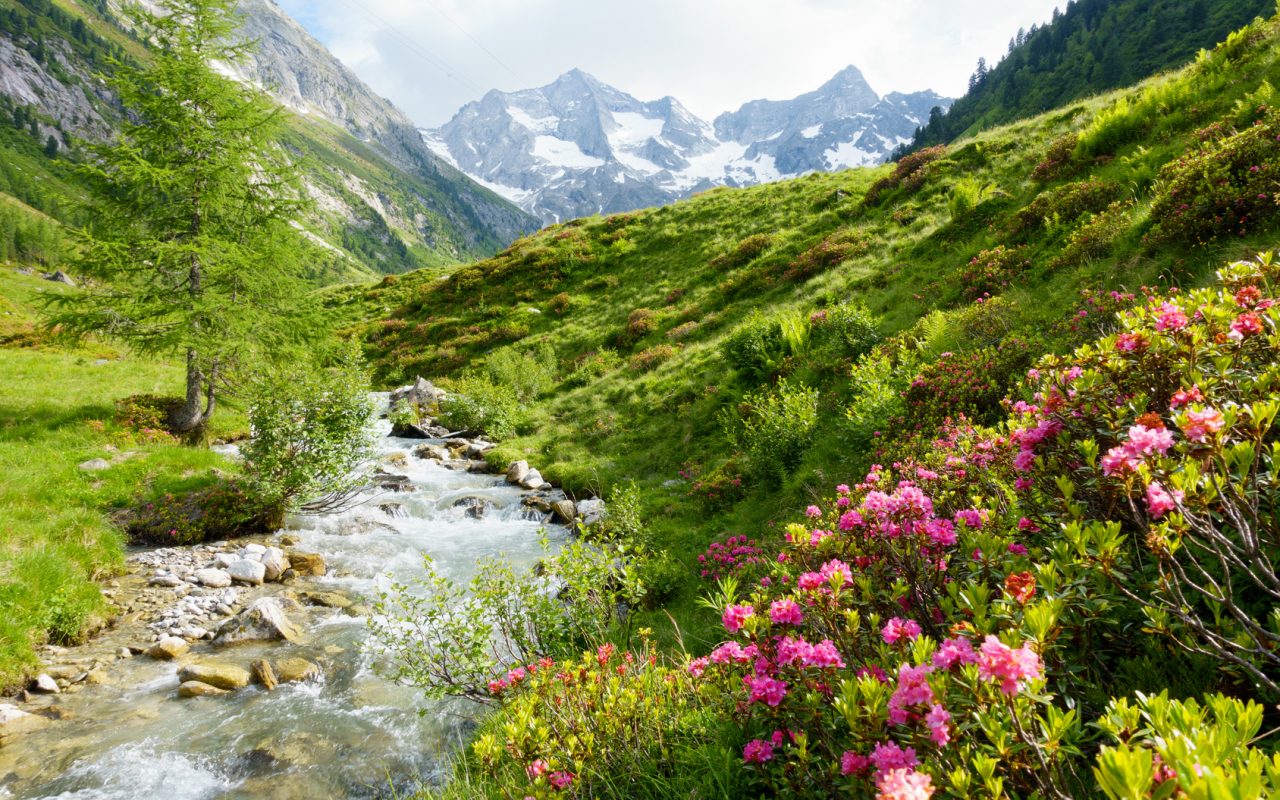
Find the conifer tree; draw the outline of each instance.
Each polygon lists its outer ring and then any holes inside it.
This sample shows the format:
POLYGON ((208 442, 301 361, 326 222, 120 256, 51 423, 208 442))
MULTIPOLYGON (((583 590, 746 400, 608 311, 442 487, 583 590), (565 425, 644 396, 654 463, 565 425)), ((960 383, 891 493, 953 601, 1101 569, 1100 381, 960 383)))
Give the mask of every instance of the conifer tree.
POLYGON ((294 347, 310 326, 303 324, 306 291, 297 278, 298 262, 309 245, 290 224, 304 207, 295 172, 276 143, 281 110, 258 92, 223 75, 214 65, 236 64, 247 54, 247 45, 233 42, 235 0, 163 0, 156 15, 134 8, 135 29, 149 45, 153 58, 141 66, 117 62, 111 82, 129 113, 121 135, 112 143, 99 147, 84 168, 94 195, 74 268, 87 280, 87 290, 54 299, 49 322, 74 335, 98 334, 123 340, 140 353, 184 358, 186 367, 186 395, 169 420, 173 431, 194 436, 213 415, 219 397, 248 366, 294 347))

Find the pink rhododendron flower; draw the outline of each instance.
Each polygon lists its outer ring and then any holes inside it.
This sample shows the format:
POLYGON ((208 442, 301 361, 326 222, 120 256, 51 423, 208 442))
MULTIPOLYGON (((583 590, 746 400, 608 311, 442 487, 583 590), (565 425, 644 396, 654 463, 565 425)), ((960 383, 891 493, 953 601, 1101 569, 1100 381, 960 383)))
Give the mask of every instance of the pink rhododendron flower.
POLYGON ((1124 352, 1135 352, 1145 348, 1147 344, 1141 333, 1125 333, 1118 336, 1115 347, 1117 351, 1124 352))
POLYGON ((929 800, 934 792, 931 778, 928 774, 916 772, 912 769, 894 769, 877 776, 877 800, 929 800))
POLYGON ((811 518, 818 518, 822 516, 822 511, 817 505, 809 505, 806 510, 806 517, 811 518))
POLYGON ((1036 459, 1036 454, 1030 450, 1021 450, 1014 459, 1013 464, 1015 470, 1022 472, 1026 472, 1030 471, 1036 459))
POLYGON ((754 607, 748 604, 736 604, 728 606, 722 615, 722 621, 725 628, 731 633, 738 633, 742 628, 743 624, 746 619, 754 614, 754 607))
POLYGON ((977 655, 969 639, 962 637, 944 640, 939 646, 933 657, 933 664, 936 668, 945 670, 957 665, 969 664, 977 662, 977 655))
POLYGON ((882 773, 897 769, 912 769, 919 764, 914 748, 902 748, 895 742, 889 741, 876 744, 872 751, 870 758, 878 772, 882 773))
POLYGON ((699 657, 691 661, 687 668, 690 675, 696 678, 702 676, 709 662, 709 657, 699 657))
POLYGON ((1010 543, 1007 548, 1009 553, 1016 555, 1027 555, 1028 551, 1027 547, 1019 543, 1010 543))
POLYGON ((956 512, 954 517, 956 524, 963 522, 969 529, 976 530, 982 527, 984 519, 984 515, 982 511, 975 509, 964 509, 956 512))
POLYGON ((1224 427, 1224 418, 1221 412, 1215 409, 1210 408, 1199 411, 1192 410, 1185 413, 1181 422, 1180 426, 1188 439, 1198 442, 1204 442, 1211 434, 1215 434, 1224 427))
POLYGON ((1156 322, 1155 328, 1159 331, 1176 331, 1186 327, 1189 323, 1189 319, 1180 306, 1170 303, 1165 303, 1160 308, 1160 315, 1156 322))
POLYGON ((888 704, 890 722, 897 724, 904 724, 910 719, 909 708, 913 706, 931 704, 934 699, 934 694, 927 681, 927 675, 934 669, 928 665, 914 667, 903 663, 899 669, 898 682, 888 704))
POLYGON ((957 538, 953 523, 949 520, 939 518, 935 518, 927 521, 924 526, 925 532, 933 541, 942 546, 950 546, 956 544, 957 538))
POLYGON ((749 693, 749 703, 764 702, 771 707, 777 707, 786 696, 788 683, 765 676, 744 676, 743 682, 749 693))
POLYGON ((863 524, 863 520, 862 516, 852 509, 843 513, 839 520, 838 526, 841 531, 849 531, 863 524))
POLYGON ((1164 428, 1149 428, 1140 424, 1129 427, 1128 435, 1129 440, 1126 446, 1131 448, 1133 452, 1146 456, 1154 454, 1164 455, 1172 446, 1174 442, 1172 433, 1164 428))
POLYGON ((1263 332, 1263 323, 1261 318, 1257 313, 1247 312, 1238 316, 1231 324, 1231 331, 1227 336, 1236 341, 1240 341, 1246 338, 1263 332))
POLYGON ((740 663, 747 663, 754 659, 756 654, 754 644, 744 649, 738 642, 728 642, 716 648, 709 656, 711 663, 722 664, 733 662, 740 663))
POLYGON ((821 668, 844 668, 845 664, 835 644, 828 639, 825 639, 812 647, 805 662, 806 666, 821 668))
POLYGON ((1147 486, 1146 499, 1148 510, 1154 519, 1158 519, 1177 508, 1177 504, 1183 500, 1183 492, 1176 490, 1170 494, 1159 482, 1153 482, 1147 486))
POLYGON ((1195 402, 1203 402, 1204 398, 1198 386, 1194 386, 1190 389, 1181 389, 1176 392, 1171 399, 1171 408, 1180 408, 1195 402))
POLYGON ((846 585, 851 585, 853 581, 851 570, 847 564, 837 559, 833 559, 825 563, 822 568, 820 574, 824 580, 824 583, 840 588, 846 585))
POLYGON ((836 486, 836 492, 842 495, 846 495, 850 494, 850 487, 846 484, 841 484, 836 486))
POLYGON ((893 616, 886 624, 882 630, 882 639, 889 644, 895 644, 900 640, 913 641, 920 635, 921 631, 920 625, 913 620, 893 616))
POLYGON ((773 758, 773 746, 770 742, 758 739, 754 739, 746 744, 743 751, 743 762, 749 764, 763 764, 773 758))
POLYGON ((799 606, 793 599, 781 599, 772 602, 770 610, 770 617, 772 622, 776 624, 782 624, 799 625, 803 623, 803 615, 799 606))
POLYGON ((547 761, 543 759, 536 759, 526 767, 526 774, 530 780, 535 780, 549 771, 549 765, 547 761))
POLYGON ((548 780, 555 789, 562 790, 569 788, 573 784, 574 776, 572 773, 565 771, 558 771, 552 773, 548 776, 548 780))
POLYGON ((979 675, 985 679, 999 682, 1003 692, 1008 695, 1016 694, 1021 682, 1039 677, 1041 673, 1041 660, 1028 643, 1015 650, 1002 643, 997 637, 988 634, 979 650, 978 659, 979 675))
POLYGON ((870 768, 871 764, 871 759, 867 756, 850 751, 846 751, 842 754, 841 761, 841 775, 861 774, 870 768))
POLYGON ((933 704, 925 718, 925 722, 930 731, 931 738, 940 747, 950 743, 950 727, 951 715, 941 704, 933 704))

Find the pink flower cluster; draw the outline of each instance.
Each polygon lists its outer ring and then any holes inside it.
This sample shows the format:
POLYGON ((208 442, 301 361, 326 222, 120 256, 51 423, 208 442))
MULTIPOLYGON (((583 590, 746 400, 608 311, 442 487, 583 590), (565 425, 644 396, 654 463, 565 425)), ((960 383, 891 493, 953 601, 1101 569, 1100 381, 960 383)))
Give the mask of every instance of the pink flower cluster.
POLYGON ((736 633, 741 630, 746 619, 754 615, 754 607, 748 604, 734 604, 726 608, 722 615, 722 621, 725 628, 731 633, 736 633))
POLYGON ((1010 696, 1015 695, 1026 681, 1038 678, 1042 673, 1041 659, 1028 643, 1015 650, 1004 644, 996 636, 988 635, 979 649, 977 656, 977 663, 980 676, 985 679, 998 682, 1003 693, 1010 696))
POLYGON ((1171 493, 1158 482, 1153 482, 1147 486, 1146 497, 1148 510, 1154 519, 1158 519, 1170 512, 1176 510, 1178 504, 1184 500, 1184 493, 1178 489, 1171 493))
POLYGON ((1189 323, 1189 318, 1180 306, 1166 302, 1158 308, 1159 314, 1155 326, 1156 330, 1161 332, 1172 331, 1178 331, 1186 327, 1189 323))
POLYGON ((734 574, 763 562, 762 551, 755 541, 745 536, 731 536, 723 542, 713 542, 704 553, 697 557, 701 577, 718 581, 722 576, 734 574))
POLYGON ((853 580, 851 571, 847 563, 834 559, 825 563, 819 572, 805 572, 798 578, 798 587, 804 590, 824 590, 839 589, 852 584, 853 580))
POLYGON ((788 598, 772 601, 770 609, 770 619, 775 624, 799 625, 803 624, 803 615, 799 605, 795 600, 788 598))
POLYGON ((776 652, 776 660, 779 665, 786 665, 824 669, 825 668, 845 668, 845 663, 837 648, 828 638, 816 644, 810 644, 802 638, 795 638, 788 636, 779 641, 776 652))
POLYGON ((1150 455, 1164 455, 1172 447, 1174 440, 1171 432, 1163 428, 1150 428, 1139 423, 1129 428, 1127 441, 1110 449, 1101 459, 1104 475, 1110 476, 1121 475, 1135 471, 1150 455))
POLYGON ((931 778, 928 774, 917 772, 912 769, 896 769, 881 774, 877 779, 877 800, 929 800, 934 792, 931 778))
POLYGON ((1189 440, 1197 442, 1205 442, 1208 437, 1220 431, 1224 425, 1224 418, 1221 412, 1215 409, 1210 408, 1201 410, 1189 410, 1182 417, 1179 423, 1180 427, 1189 440))
POLYGON ((921 626, 913 620, 900 617, 892 617, 882 630, 881 634, 884 641, 889 644, 896 644, 899 640, 913 641, 921 635, 921 626))

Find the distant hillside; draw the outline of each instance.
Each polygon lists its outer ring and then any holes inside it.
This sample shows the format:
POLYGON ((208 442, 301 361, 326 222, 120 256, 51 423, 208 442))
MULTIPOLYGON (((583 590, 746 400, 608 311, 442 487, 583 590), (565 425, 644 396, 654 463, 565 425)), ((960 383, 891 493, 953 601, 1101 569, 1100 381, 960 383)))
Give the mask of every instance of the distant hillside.
MULTIPOLYGON (((492 254, 518 236, 538 228, 538 222, 433 155, 420 139, 412 123, 390 103, 375 94, 269 0, 246 0, 240 7, 243 35, 258 42, 258 50, 238 77, 262 87, 292 111, 285 144, 301 158, 316 211, 304 224, 319 247, 311 277, 320 282, 448 264, 492 254)), ((146 48, 121 26, 106 1, 56 5, 46 0, 0 0, 0 129, 0 190, 64 223, 75 225, 74 209, 80 197, 72 163, 80 157, 78 141, 102 141, 112 135, 121 112, 99 75, 110 70, 113 59, 146 60, 146 48)))
POLYGON ((1051 24, 1016 33, 1007 54, 992 68, 982 62, 970 81, 970 91, 952 105, 948 113, 933 115, 905 151, 952 141, 958 137, 1050 110, 1083 97, 1130 85, 1161 71, 1185 65, 1201 49, 1213 47, 1230 33, 1259 16, 1269 16, 1277 10, 1274 0, 1069 0, 1065 11, 1055 11, 1051 24))

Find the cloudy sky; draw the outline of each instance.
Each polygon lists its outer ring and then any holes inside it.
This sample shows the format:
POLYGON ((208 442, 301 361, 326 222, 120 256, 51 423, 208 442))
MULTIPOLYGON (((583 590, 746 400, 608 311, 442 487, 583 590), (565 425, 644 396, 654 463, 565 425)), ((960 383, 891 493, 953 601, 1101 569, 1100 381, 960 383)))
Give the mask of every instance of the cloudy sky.
POLYGON ((421 125, 434 127, 447 121, 460 106, 495 88, 507 91, 544 85, 575 66, 646 101, 671 94, 706 120, 755 98, 788 98, 816 88, 849 63, 858 66, 878 93, 932 89, 955 97, 962 93, 979 56, 997 60, 1018 28, 1045 22, 1064 0, 646 0, 642 3, 619 0, 276 0, 377 91, 393 100, 421 125))

